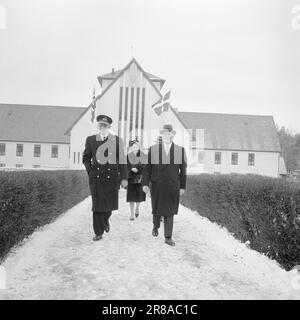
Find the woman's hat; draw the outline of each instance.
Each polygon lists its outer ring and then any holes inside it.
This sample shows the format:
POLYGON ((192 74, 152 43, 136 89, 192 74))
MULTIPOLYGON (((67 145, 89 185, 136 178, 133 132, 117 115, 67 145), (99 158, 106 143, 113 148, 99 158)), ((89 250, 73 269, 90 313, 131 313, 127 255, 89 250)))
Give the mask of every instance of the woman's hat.
POLYGON ((96 119, 98 123, 102 123, 109 124, 109 125, 113 122, 111 118, 109 116, 103 115, 98 115, 96 119))
POLYGON ((129 147, 133 146, 135 143, 139 143, 139 140, 138 139, 134 139, 134 140, 129 141, 129 147))
POLYGON ((161 134, 165 132, 170 132, 174 135, 177 133, 175 132, 177 131, 173 130, 173 126, 170 124, 165 124, 163 127, 163 129, 159 131, 160 133, 161 134))

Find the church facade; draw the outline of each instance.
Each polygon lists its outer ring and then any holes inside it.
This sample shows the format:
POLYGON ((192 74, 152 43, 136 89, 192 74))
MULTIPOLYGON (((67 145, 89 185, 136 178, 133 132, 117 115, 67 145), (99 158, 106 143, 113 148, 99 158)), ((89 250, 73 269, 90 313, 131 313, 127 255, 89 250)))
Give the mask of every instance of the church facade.
POLYGON ((188 159, 188 173, 197 173, 225 174, 232 173, 252 173, 276 177, 280 176, 280 157, 281 150, 275 124, 272 116, 240 115, 205 113, 181 112, 171 106, 158 114, 153 106, 164 97, 162 91, 165 80, 144 70, 134 58, 128 65, 122 69, 97 77, 102 91, 82 114, 75 121, 66 132, 70 137, 70 168, 77 169, 83 168, 81 163, 76 160, 83 150, 86 136, 97 133, 96 122, 92 121, 93 115, 105 114, 111 117, 114 121, 112 125, 112 132, 123 138, 126 147, 131 139, 137 137, 145 151, 157 140, 159 129, 166 123, 172 124, 177 133, 174 141, 185 147, 188 159))
POLYGON ((174 142, 185 147, 188 160, 188 173, 228 174, 233 173, 242 174, 249 173, 277 177, 285 173, 285 168, 275 124, 272 116, 245 115, 191 112, 181 112, 167 103, 162 107, 165 96, 164 89, 165 80, 144 70, 136 60, 132 59, 123 69, 116 70, 98 77, 101 93, 93 99, 92 103, 87 107, 83 108, 40 106, 30 106, 0 105, 0 168, 22 168, 26 169, 37 168, 45 169, 49 168, 56 169, 60 168, 83 169, 82 158, 86 136, 97 133, 97 124, 95 119, 98 114, 106 114, 114 120, 110 131, 122 138, 126 147, 131 139, 138 138, 145 153, 156 140, 163 125, 170 122, 176 131, 174 142), (24 151, 20 158, 21 143, 24 151), (32 123, 38 124, 32 127, 32 123), (28 122, 23 120, 29 118, 28 122))

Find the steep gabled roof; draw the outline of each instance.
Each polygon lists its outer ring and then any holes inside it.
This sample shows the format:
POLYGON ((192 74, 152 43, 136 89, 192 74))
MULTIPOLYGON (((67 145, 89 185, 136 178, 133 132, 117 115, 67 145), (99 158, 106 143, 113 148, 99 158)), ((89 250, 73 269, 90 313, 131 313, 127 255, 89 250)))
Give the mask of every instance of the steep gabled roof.
MULTIPOLYGON (((118 77, 119 77, 120 73, 125 69, 120 69, 97 77, 98 80, 101 86, 102 86, 102 80, 113 80, 118 77)), ((158 82, 162 83, 161 84, 161 89, 164 84, 166 80, 145 71, 143 71, 151 81, 158 82)), ((136 60, 134 58, 133 60, 138 64, 136 60)))
MULTIPOLYGON (((130 66, 134 62, 141 71, 145 77, 149 82, 151 86, 152 86, 159 96, 160 97, 162 97, 162 94, 160 92, 150 79, 147 74, 136 60, 134 57, 122 70, 119 70, 117 75, 114 79, 101 93, 101 94, 96 97, 95 101, 96 101, 102 97, 116 82, 124 73, 130 66)), ((72 129, 85 113, 92 107, 92 103, 90 103, 90 104, 85 110, 72 124, 67 130, 65 133, 65 134, 69 134, 72 129)))
POLYGON ((281 151, 279 140, 275 124, 272 116, 246 115, 231 114, 211 113, 185 112, 179 112, 179 116, 187 128, 193 130, 193 138, 195 138, 195 129, 204 129, 204 149, 235 150, 262 151, 277 152, 281 151))
POLYGON ((9 104, 0 104, 0 141, 20 141, 33 142, 56 143, 69 143, 69 137, 64 134, 67 127, 82 113, 85 108, 77 107, 48 106, 44 105, 31 105, 9 104))

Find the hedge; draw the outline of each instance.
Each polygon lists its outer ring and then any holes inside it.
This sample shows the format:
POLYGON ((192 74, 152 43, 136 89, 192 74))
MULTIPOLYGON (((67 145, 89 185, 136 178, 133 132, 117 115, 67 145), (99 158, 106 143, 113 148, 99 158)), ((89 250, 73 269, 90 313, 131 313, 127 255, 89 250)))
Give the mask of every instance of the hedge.
POLYGON ((295 182, 291 182, 281 178, 273 178, 255 175, 217 175, 201 174, 188 177, 187 187, 187 191, 181 199, 182 204, 196 211, 201 215, 207 217, 210 221, 215 222, 224 227, 238 239, 244 242, 249 241, 251 248, 256 250, 277 261, 287 270, 289 270, 300 263, 300 184, 295 182))
POLYGON ((51 222, 58 216, 81 201, 89 195, 88 181, 85 171, 71 170, 45 171, 0 171, 0 261, 2 261, 10 249, 21 240, 33 233, 36 228, 51 222))

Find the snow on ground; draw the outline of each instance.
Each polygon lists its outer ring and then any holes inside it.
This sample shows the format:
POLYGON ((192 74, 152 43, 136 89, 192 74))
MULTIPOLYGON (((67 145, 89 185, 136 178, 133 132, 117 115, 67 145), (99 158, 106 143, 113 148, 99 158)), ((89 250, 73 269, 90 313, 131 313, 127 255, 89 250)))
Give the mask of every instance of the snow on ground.
POLYGON ((7 273, 7 290, 0 290, 0 299, 300 299, 300 290, 292 289, 291 280, 291 272, 286 272, 278 264, 236 240, 224 229, 184 207, 180 206, 179 215, 175 217, 174 232, 175 248, 164 244, 163 225, 157 238, 152 237, 152 218, 149 199, 141 205, 140 216, 134 221, 129 221, 129 207, 125 200, 124 191, 121 191, 120 210, 113 212, 111 219, 111 230, 101 241, 93 242, 91 198, 86 199, 68 211, 54 222, 37 231, 19 246, 13 249, 3 264, 7 273))

